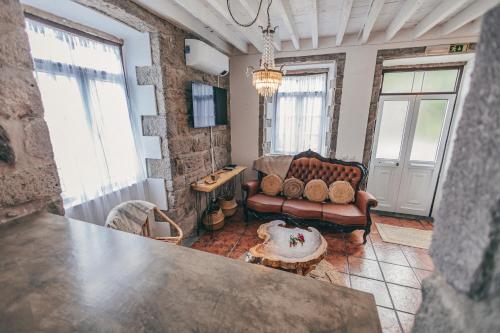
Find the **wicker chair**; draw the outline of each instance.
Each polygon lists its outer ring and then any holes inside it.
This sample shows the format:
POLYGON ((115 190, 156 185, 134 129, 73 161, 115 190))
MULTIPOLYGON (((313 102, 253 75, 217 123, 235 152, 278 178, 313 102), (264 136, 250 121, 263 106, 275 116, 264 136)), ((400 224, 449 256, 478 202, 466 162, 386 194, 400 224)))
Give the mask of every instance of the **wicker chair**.
POLYGON ((117 230, 137 234, 154 239, 179 245, 183 237, 183 231, 175 222, 154 205, 148 202, 136 200, 132 200, 123 203, 114 208, 108 215, 105 226, 117 230), (151 223, 149 220, 152 213, 163 222, 167 223, 175 229, 177 236, 153 236, 151 232, 151 223), (130 210, 135 211, 138 215, 131 218, 123 216, 129 215, 122 212, 130 210), (122 222, 128 219, 135 220, 134 222, 128 224, 128 221, 122 222), (137 219, 140 216, 142 220, 138 223, 137 219))

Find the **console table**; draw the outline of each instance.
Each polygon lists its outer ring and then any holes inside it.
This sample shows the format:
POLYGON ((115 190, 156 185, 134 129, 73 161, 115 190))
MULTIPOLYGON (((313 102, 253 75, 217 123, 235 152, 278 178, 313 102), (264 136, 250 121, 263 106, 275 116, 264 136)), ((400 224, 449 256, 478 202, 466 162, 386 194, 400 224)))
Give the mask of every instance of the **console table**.
POLYGON ((202 210, 201 197, 204 193, 206 200, 207 208, 212 194, 223 185, 230 181, 235 181, 239 175, 240 180, 240 184, 243 184, 244 178, 244 171, 248 168, 245 166, 237 166, 232 170, 224 170, 222 169, 215 172, 212 174, 216 174, 220 177, 212 184, 208 184, 204 181, 210 178, 210 175, 207 176, 196 182, 190 185, 192 189, 196 194, 195 207, 197 214, 197 233, 198 235, 201 226, 202 214, 203 216, 202 210))
POLYGON ((373 295, 345 287, 328 284, 324 282, 191 249, 47 213, 28 217, 0 225, 0 279, 3 283, 0 289, 0 332, 321 332, 335 332, 380 333, 381 329, 373 295))

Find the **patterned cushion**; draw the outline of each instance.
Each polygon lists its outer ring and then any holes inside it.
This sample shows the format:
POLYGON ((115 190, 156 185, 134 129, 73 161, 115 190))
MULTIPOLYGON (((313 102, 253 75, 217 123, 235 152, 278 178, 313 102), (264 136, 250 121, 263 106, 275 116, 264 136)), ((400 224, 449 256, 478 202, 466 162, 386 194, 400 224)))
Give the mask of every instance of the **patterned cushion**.
POLYGON ((328 188, 326 184, 323 180, 319 179, 313 179, 306 184, 304 192, 304 196, 309 200, 315 202, 321 202, 325 201, 328 197, 328 188))
POLYGON ((289 199, 297 199, 302 197, 304 190, 304 182, 296 178, 292 177, 285 180, 283 184, 283 195, 289 199))
POLYGON ((338 204, 346 204, 350 203, 354 201, 355 192, 350 183, 345 181, 336 181, 329 185, 329 197, 332 202, 338 204))
POLYGON ((281 178, 277 175, 271 174, 273 175, 268 175, 263 178, 261 184, 261 188, 263 192, 267 195, 271 196, 275 196, 281 192, 282 190, 283 182, 281 178))

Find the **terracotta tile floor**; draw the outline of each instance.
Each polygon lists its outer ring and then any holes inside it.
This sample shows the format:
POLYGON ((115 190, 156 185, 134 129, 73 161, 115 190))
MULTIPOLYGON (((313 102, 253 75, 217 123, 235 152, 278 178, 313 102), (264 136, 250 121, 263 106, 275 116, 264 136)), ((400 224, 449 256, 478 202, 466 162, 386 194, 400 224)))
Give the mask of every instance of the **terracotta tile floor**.
MULTIPOLYGON (((335 267, 343 275, 347 286, 374 294, 382 326, 384 332, 410 332, 412 327, 415 314, 421 302, 421 280, 433 273, 434 266, 427 250, 382 242, 376 227, 373 227, 366 246, 362 244, 362 231, 358 231, 348 234, 342 234, 320 229, 328 244, 328 251, 325 259, 335 267)), ((261 242, 256 233, 260 224, 268 221, 254 220, 245 225, 241 211, 226 221, 224 228, 218 231, 205 233, 193 244, 192 248, 236 259, 241 258, 249 248, 261 242)), ((372 219, 374 223, 383 223, 399 226, 419 229, 432 230, 432 223, 422 220, 411 220, 400 218, 381 216, 373 214, 372 219)))

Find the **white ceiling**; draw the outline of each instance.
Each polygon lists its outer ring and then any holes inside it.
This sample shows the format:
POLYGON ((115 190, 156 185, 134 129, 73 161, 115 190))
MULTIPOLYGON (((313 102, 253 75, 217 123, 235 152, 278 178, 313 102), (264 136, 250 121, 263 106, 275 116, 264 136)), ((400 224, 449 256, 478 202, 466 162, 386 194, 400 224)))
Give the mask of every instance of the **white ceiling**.
MULTIPOLYGON (((325 37, 336 38, 336 46, 342 46, 344 35, 354 35, 361 44, 370 42, 370 36, 378 32, 385 34, 385 40, 390 41, 402 31, 412 31, 404 37, 409 40, 427 36, 427 32, 432 32, 433 36, 444 37, 465 26, 477 23, 485 12, 496 5, 500 4, 500 0, 273 0, 271 7, 271 24, 279 26, 274 45, 279 50, 283 42, 292 41, 294 49, 300 49, 302 44, 310 45, 314 48, 320 47, 321 38, 325 37), (304 43, 305 39, 313 42, 304 43)), ((262 49, 262 45, 258 25, 266 25, 265 8, 269 0, 264 0, 257 24, 249 28, 238 27, 230 18, 225 0, 133 0, 137 3, 169 20, 177 23, 207 39, 221 48, 221 40, 244 53, 248 52, 247 44, 251 44, 258 49, 262 49)), ((247 22, 255 15, 259 0, 230 0, 233 13, 240 21, 247 22)))

